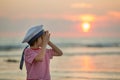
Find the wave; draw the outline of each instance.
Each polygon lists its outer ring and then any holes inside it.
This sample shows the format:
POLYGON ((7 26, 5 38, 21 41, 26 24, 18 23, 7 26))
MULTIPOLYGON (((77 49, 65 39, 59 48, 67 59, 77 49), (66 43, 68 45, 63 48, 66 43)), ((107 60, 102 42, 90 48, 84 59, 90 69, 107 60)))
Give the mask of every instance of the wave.
POLYGON ((57 76, 59 75, 55 76, 58 78, 70 79, 71 80, 71 79, 78 80, 79 78, 79 80, 83 79, 88 80, 119 80, 120 78, 118 77, 120 74, 120 72, 116 72, 112 71, 114 72, 110 71, 112 72, 108 71, 109 72, 105 71, 53 71, 53 73, 60 74, 64 74, 62 75, 57 76), (85 76, 89 74, 92 76, 85 76), (110 77, 114 75, 117 77, 110 77), (71 75, 71 74, 76 74, 72 76, 71 75), (68 75, 63 75, 66 74, 68 75), (96 76, 97 74, 97 78, 96 76), (83 74, 84 74, 84 75, 83 76, 83 74), (103 74, 104 74, 104 75, 103 76, 103 74), (80 77, 80 75, 81 75, 81 76, 80 77), (102 76, 102 77, 101 78, 101 76, 102 76), (106 77, 103 77, 104 76, 106 77))
POLYGON ((4 45, 0 46, 0 51, 7 51, 19 49, 23 48, 23 46, 19 45, 4 45))
POLYGON ((120 47, 120 43, 99 43, 87 44, 83 43, 85 44, 81 43, 59 43, 56 45, 63 47, 120 47))
POLYGON ((92 56, 105 55, 120 55, 120 52, 102 52, 96 53, 98 52, 94 52, 90 53, 65 53, 64 56, 84 56, 85 55, 92 56))
MULTIPOLYGON (((65 48, 63 47, 97 47, 101 48, 106 47, 120 47, 120 43, 90 43, 92 44, 88 43, 56 43, 57 46, 65 48)), ((26 46, 21 44, 20 44, 18 45, 0 45, 0 51, 3 51, 1 50, 6 51, 19 49, 22 49, 26 46)))
MULTIPOLYGON (((87 56, 85 55, 90 56, 95 56, 108 55, 120 55, 120 51, 116 51, 104 52, 96 52, 92 51, 94 52, 70 52, 72 53, 68 52, 64 52, 63 56, 69 57, 70 56, 87 56)), ((18 57, 22 55, 17 53, 18 54, 11 53, 13 54, 6 54, 2 53, 1 55, 0 53, 0 57, 18 57)))

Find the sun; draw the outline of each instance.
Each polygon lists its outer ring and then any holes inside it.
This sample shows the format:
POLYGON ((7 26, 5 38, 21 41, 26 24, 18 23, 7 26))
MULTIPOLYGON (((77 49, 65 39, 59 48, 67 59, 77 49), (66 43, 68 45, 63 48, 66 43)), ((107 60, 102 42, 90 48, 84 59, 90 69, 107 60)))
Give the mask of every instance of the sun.
POLYGON ((89 31, 91 27, 90 23, 86 22, 84 22, 83 24, 82 22, 82 26, 81 24, 83 32, 89 32, 89 31))

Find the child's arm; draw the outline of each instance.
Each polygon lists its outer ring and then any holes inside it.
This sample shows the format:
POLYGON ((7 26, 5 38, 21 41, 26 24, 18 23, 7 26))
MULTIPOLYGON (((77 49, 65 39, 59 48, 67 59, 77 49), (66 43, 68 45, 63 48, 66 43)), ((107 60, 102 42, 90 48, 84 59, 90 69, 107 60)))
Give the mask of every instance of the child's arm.
POLYGON ((41 52, 36 56, 34 60, 37 61, 42 61, 46 51, 46 47, 47 45, 48 44, 44 43, 43 44, 41 47, 41 52))
POLYGON ((48 44, 54 51, 55 52, 53 56, 62 56, 63 54, 63 52, 55 45, 50 41, 49 40, 48 44))
POLYGON ((45 55, 46 51, 47 43, 48 45, 50 35, 48 31, 46 31, 46 32, 43 36, 43 43, 42 44, 40 53, 36 56, 34 60, 37 61, 42 61, 45 55))

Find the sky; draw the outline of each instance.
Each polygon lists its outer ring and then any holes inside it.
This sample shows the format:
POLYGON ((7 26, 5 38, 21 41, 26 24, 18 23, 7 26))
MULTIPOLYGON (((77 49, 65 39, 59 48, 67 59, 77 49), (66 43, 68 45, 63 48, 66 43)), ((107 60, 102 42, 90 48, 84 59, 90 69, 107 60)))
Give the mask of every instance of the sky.
POLYGON ((3 38, 4 36, 9 37, 24 37, 25 34, 28 29, 33 26, 40 25, 44 25, 44 29, 47 30, 49 30, 52 36, 55 37, 68 38, 68 37, 72 38, 91 37, 112 37, 112 38, 116 37, 120 37, 120 0, 0 0, 0 37, 3 38), (85 23, 86 23, 89 25, 89 29, 86 31, 84 31, 85 26, 81 26, 85 23))

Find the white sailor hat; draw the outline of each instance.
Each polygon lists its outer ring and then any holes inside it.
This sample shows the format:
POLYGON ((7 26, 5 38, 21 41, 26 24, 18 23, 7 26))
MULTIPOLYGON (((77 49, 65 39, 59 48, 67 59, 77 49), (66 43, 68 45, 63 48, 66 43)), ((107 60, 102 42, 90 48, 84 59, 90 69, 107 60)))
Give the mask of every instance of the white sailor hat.
POLYGON ((27 32, 22 42, 23 43, 27 43, 31 44, 35 39, 41 36, 44 32, 43 25, 39 25, 37 26, 31 27, 27 32))

